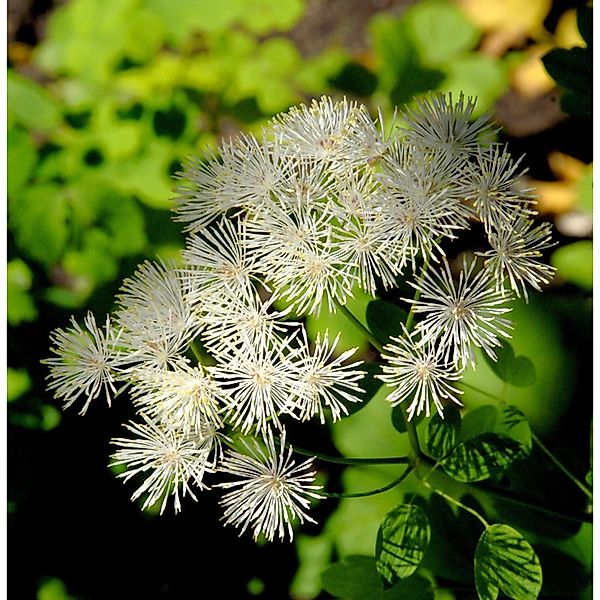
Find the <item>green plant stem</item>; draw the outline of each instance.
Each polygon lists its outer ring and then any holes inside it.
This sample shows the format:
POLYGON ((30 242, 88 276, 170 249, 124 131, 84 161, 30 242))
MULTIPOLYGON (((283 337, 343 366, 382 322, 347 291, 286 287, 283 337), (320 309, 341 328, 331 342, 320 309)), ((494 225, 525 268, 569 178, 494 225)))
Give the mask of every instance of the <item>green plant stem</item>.
POLYGON ((475 492, 483 493, 493 497, 534 511, 543 512, 555 518, 580 523, 592 523, 592 515, 578 516, 561 513, 538 505, 518 497, 512 492, 495 488, 488 485, 481 485, 479 486, 472 486, 475 492))
MULTIPOLYGON (((404 405, 402 403, 400 407, 402 415, 406 428, 410 444, 415 456, 414 457, 415 460, 422 455, 416 427, 413 422, 408 419, 407 411, 404 405)), ((383 351, 383 344, 378 340, 373 335, 346 306, 338 303, 338 305, 342 311, 363 334, 380 353, 383 351)))
POLYGON ((460 381, 459 384, 476 392, 494 399, 500 401, 500 398, 496 395, 485 391, 470 384, 463 382, 465 381, 460 381))
POLYGON ((310 451, 294 445, 292 447, 295 452, 302 455, 314 457, 323 461, 337 464, 352 465, 374 465, 397 464, 409 464, 409 456, 387 457, 359 458, 345 457, 336 457, 310 451))
POLYGON ((412 328, 415 313, 414 308, 415 302, 419 300, 421 293, 420 283, 421 283, 428 268, 430 260, 429 256, 425 259, 422 270, 417 283, 416 288, 415 294, 413 298, 413 302, 409 311, 405 324, 406 329, 410 332, 412 328))
POLYGON ((564 474, 587 496, 590 501, 594 500, 593 499, 593 495, 590 490, 571 473, 545 446, 537 436, 532 432, 532 438, 539 447, 564 474))
POLYGON ((331 498, 355 498, 371 496, 386 492, 400 484, 412 472, 413 468, 410 464, 407 467, 400 476, 385 486, 364 492, 347 493, 320 492, 325 496, 331 498))
POLYGON ((430 489, 434 493, 444 498, 449 502, 461 508, 475 517, 483 524, 486 529, 489 527, 489 523, 488 523, 483 516, 473 509, 467 506, 458 500, 438 489, 433 487, 424 479, 420 480, 426 488, 430 489))
POLYGON ((373 347, 377 349, 381 353, 383 350, 383 345, 360 321, 348 308, 347 306, 340 303, 336 301, 337 305, 345 316, 354 324, 369 341, 373 347))

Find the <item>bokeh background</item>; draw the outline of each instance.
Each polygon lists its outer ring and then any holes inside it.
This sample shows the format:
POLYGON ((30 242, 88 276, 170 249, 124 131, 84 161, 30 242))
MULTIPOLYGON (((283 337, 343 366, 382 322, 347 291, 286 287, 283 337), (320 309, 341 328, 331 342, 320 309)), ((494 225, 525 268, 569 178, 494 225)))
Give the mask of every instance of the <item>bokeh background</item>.
MULTIPOLYGON (((478 97, 477 113, 488 112, 503 129, 499 136, 522 161, 540 196, 539 218, 555 223, 557 245, 546 258, 559 269, 548 290, 515 307, 515 350, 530 357, 539 373, 535 387, 511 391, 510 401, 523 409, 533 428, 576 475, 584 477, 589 468, 592 403, 592 215, 591 24, 577 23, 576 11, 587 3, 573 0, 173 0, 9 0, 8 5, 7 143, 8 163, 8 597, 12 599, 64 600, 230 598, 327 598, 318 575, 334 558, 355 553, 372 554, 378 522, 400 497, 391 493, 365 500, 323 504, 315 510, 320 525, 301 529, 296 544, 257 545, 220 526, 215 496, 210 493, 185 503, 182 515, 142 513, 108 467, 109 441, 133 414, 125 397, 109 409, 99 401, 83 418, 74 409, 65 413, 45 390, 46 371, 39 361, 48 356, 48 332, 67 325, 71 313, 80 320, 90 308, 100 317, 110 309, 121 280, 144 258, 175 257, 183 242, 179 227, 169 219, 174 176, 188 155, 201 155, 238 131, 257 131, 274 114, 323 94, 356 99, 386 114, 433 89, 478 97)), ((305 429, 305 444, 323 451, 370 455, 397 451, 388 415, 375 403, 329 430, 305 429)), ((375 487, 390 477, 385 471, 333 470, 323 473, 332 488, 375 487)), ((586 570, 591 564, 591 531, 587 525, 555 542, 586 570)), ((544 477, 540 466, 539 497, 558 509, 581 501, 556 491, 564 482, 544 477)), ((338 318, 308 322, 309 331, 344 326, 346 345, 367 345, 338 318)), ((562 597, 586 597, 587 578, 562 581, 562 597)), ((501 384, 485 367, 470 382, 492 391, 501 384)), ((468 408, 485 401, 472 391, 464 396, 468 408)), ((458 592, 445 598, 474 597, 458 592)))

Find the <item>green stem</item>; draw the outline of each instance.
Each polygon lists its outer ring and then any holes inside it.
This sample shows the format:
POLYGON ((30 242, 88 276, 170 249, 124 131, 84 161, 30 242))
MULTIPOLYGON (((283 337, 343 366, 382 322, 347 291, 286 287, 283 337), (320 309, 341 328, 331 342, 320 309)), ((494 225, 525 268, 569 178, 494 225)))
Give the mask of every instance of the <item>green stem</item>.
POLYGON ((531 434, 533 439, 544 453, 546 453, 549 458, 588 498, 591 502, 593 499, 593 495, 588 488, 575 477, 545 446, 537 436, 532 432, 531 434))
POLYGON ((383 350, 383 345, 360 321, 348 308, 347 306, 340 303, 336 301, 337 305, 345 316, 354 324, 369 341, 373 347, 377 349, 381 353, 383 350))
POLYGON ((306 450, 295 445, 292 445, 293 450, 299 454, 316 458, 323 461, 337 464, 352 465, 374 465, 397 464, 408 464, 409 460, 408 456, 388 457, 358 458, 346 457, 336 457, 306 450))
POLYGON ((500 400, 500 398, 496 395, 485 391, 461 380, 459 383, 463 386, 483 395, 485 395, 492 398, 496 400, 500 400))
POLYGON ((410 332, 412 327, 415 312, 414 310, 415 302, 419 300, 421 292, 420 284, 424 277, 429 265, 430 259, 430 255, 425 259, 419 279, 417 283, 415 294, 413 298, 413 302, 411 305, 405 325, 406 329, 410 332))
POLYGON ((420 481, 429 489, 434 493, 444 498, 451 503, 461 508, 475 517, 483 524, 486 529, 489 527, 489 523, 478 512, 459 501, 442 491, 438 489, 433 487, 424 479, 420 481))
POLYGON ((343 493, 321 492, 324 496, 331 498, 355 498, 371 496, 385 492, 397 486, 412 472, 413 468, 410 464, 407 467, 400 476, 385 486, 364 492, 350 493, 343 493))
MULTIPOLYGON (((421 455, 420 445, 416 428, 413 422, 408 420, 407 410, 403 404, 400 404, 400 408, 407 432, 411 447, 415 455, 415 459, 421 455)), ((342 311, 363 334, 380 353, 383 351, 383 344, 378 340, 373 335, 357 318, 346 306, 338 303, 338 305, 342 311)))
POLYGON ((483 493, 501 500, 532 510, 539 512, 543 512, 555 518, 579 523, 592 522, 591 515, 582 516, 578 516, 561 513, 555 511, 530 502, 517 497, 508 491, 493 488, 487 485, 480 484, 479 486, 472 486, 475 492, 483 493))

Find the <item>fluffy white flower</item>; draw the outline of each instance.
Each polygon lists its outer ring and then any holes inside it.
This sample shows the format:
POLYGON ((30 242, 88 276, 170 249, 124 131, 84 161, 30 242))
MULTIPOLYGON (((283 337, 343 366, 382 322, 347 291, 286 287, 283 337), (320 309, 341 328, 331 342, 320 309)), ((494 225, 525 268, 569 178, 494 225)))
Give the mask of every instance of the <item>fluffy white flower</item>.
POLYGON ((336 356, 336 349, 339 339, 339 334, 330 344, 327 331, 322 340, 319 334, 314 345, 314 349, 310 351, 307 340, 303 345, 303 349, 298 365, 298 377, 294 390, 297 396, 297 408, 300 419, 307 420, 318 414, 321 423, 325 423, 324 409, 330 409, 333 421, 339 420, 342 416, 348 414, 348 409, 345 403, 352 403, 361 402, 362 389, 357 382, 364 377, 365 373, 355 368, 363 361, 345 364, 357 349, 350 349, 336 356))
POLYGON ((246 434, 255 428, 257 433, 263 434, 272 427, 282 430, 280 415, 291 414, 295 406, 295 396, 293 392, 297 374, 298 350, 291 347, 292 337, 281 340, 275 337, 271 340, 269 345, 257 345, 244 338, 239 339, 239 345, 231 346, 217 357, 217 365, 210 368, 212 373, 227 395, 226 402, 227 416, 233 426, 246 434))
POLYGON ((164 422, 186 433, 200 432, 210 424, 217 429, 223 426, 221 416, 225 401, 224 393, 211 376, 201 365, 194 368, 185 365, 174 370, 168 370, 149 367, 141 368, 132 373, 134 384, 132 391, 133 402, 144 412, 159 422, 164 422))
POLYGON ((492 249, 479 254, 487 259, 484 266, 493 274, 498 289, 504 290, 504 283, 507 279, 510 286, 517 296, 528 299, 527 284, 539 291, 542 284, 547 284, 552 278, 557 269, 547 264, 541 262, 542 252, 556 244, 551 240, 552 230, 551 224, 544 223, 534 228, 532 221, 521 217, 509 228, 490 232, 489 239, 492 249))
POLYGON ((129 354, 132 361, 151 363, 159 367, 182 364, 185 351, 191 340, 198 334, 200 323, 197 310, 190 299, 189 290, 172 263, 151 263, 146 261, 139 267, 134 276, 124 281, 118 299, 120 306, 116 314, 116 319, 123 332, 120 338, 120 343, 129 354))
POLYGON ((435 342, 444 350, 444 358, 451 360, 456 366, 463 366, 470 362, 474 364, 474 347, 481 347, 492 359, 496 358, 493 348, 501 344, 497 336, 510 337, 511 322, 501 316, 512 310, 506 304, 508 297, 494 287, 489 273, 486 269, 475 273, 476 258, 472 260, 469 266, 464 259, 458 282, 455 282, 448 262, 444 259, 439 272, 431 267, 424 272, 418 282, 409 282, 420 294, 418 300, 406 299, 413 304, 412 310, 416 313, 425 315, 424 319, 417 324, 416 329, 423 335, 420 343, 435 342))
POLYGON ((132 496, 132 501, 147 493, 141 509, 149 507, 162 498, 161 515, 168 501, 169 495, 173 496, 175 513, 179 512, 181 508, 180 490, 184 497, 187 493, 196 501, 192 486, 196 486, 201 490, 207 487, 203 481, 204 473, 214 471, 214 466, 209 459, 216 439, 212 430, 205 435, 198 433, 188 434, 178 429, 158 424, 144 415, 144 424, 131 423, 124 426, 135 436, 131 438, 116 438, 111 441, 120 449, 113 455, 111 466, 125 465, 127 470, 117 476, 127 481, 132 477, 143 476, 144 480, 132 496))
POLYGON ((224 509, 223 518, 226 524, 232 524, 240 529, 240 535, 250 528, 255 540, 262 534, 270 542, 276 537, 283 541, 287 536, 292 541, 294 535, 293 522, 315 522, 308 514, 311 499, 317 499, 322 497, 318 492, 321 486, 313 485, 315 473, 312 469, 313 457, 299 464, 292 458, 293 449, 286 446, 284 433, 276 445, 271 434, 265 437, 265 449, 255 439, 253 444, 243 442, 245 453, 231 451, 227 453, 220 467, 220 471, 234 475, 238 480, 217 484, 228 491, 223 497, 220 503, 224 509))
POLYGON ((464 198, 472 203, 487 232, 493 229, 498 230, 512 227, 516 219, 520 217, 528 218, 537 212, 531 207, 535 204, 535 199, 530 195, 531 190, 524 187, 521 181, 523 173, 518 171, 520 160, 514 161, 510 154, 504 146, 495 145, 477 153, 475 162, 466 168, 461 178, 459 188, 464 198))
POLYGON ((92 400, 104 393, 107 403, 111 404, 111 395, 116 393, 115 383, 119 377, 119 372, 127 361, 127 357, 118 349, 119 334, 112 329, 109 315, 107 316, 104 329, 98 328, 93 313, 89 312, 84 320, 84 329, 71 317, 72 327, 66 330, 58 329, 51 334, 51 341, 55 345, 49 349, 55 356, 41 361, 50 366, 48 389, 53 390, 56 398, 63 400, 65 408, 69 407, 81 396, 85 396, 85 403, 80 411, 81 415, 86 412, 92 400))
POLYGON ((383 374, 376 376, 395 389, 386 397, 393 407, 404 401, 410 401, 407 411, 409 420, 425 411, 426 417, 430 416, 430 404, 433 403, 439 414, 443 417, 443 403, 448 400, 461 405, 457 395, 463 393, 450 383, 461 379, 461 372, 445 358, 443 350, 433 342, 429 341, 424 344, 419 343, 417 335, 408 333, 405 328, 403 335, 398 337, 392 337, 382 352, 382 359, 388 362, 382 365, 383 374))
POLYGON ((476 103, 474 98, 469 98, 465 101, 464 95, 461 93, 457 102, 453 102, 452 93, 446 95, 433 95, 429 97, 417 99, 415 108, 407 108, 401 113, 401 118, 405 123, 403 130, 406 140, 416 145, 420 145, 435 150, 439 150, 451 156, 466 155, 477 153, 481 145, 488 143, 494 131, 486 114, 474 120, 473 115, 476 103))

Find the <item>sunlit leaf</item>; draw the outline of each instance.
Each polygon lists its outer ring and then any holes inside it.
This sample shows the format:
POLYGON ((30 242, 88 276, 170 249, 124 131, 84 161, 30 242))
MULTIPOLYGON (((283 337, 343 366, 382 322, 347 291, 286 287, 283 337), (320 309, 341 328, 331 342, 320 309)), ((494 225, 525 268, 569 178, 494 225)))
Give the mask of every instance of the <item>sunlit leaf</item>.
POLYGON ((448 406, 444 408, 444 419, 437 412, 428 422, 426 444, 428 454, 435 459, 439 459, 445 456, 455 447, 461 427, 461 419, 460 412, 452 406, 448 406))
POLYGON ((33 131, 50 131, 60 123, 61 118, 59 106, 49 93, 40 85, 31 80, 21 76, 9 69, 7 76, 7 102, 8 122, 18 122, 33 131))
POLYGON ((477 591, 480 600, 496 600, 500 593, 519 600, 535 600, 538 596, 542 586, 542 572, 539 560, 530 544, 515 530, 505 524, 494 524, 487 528, 482 535, 478 544, 475 556, 475 579, 477 591))
POLYGON ((431 66, 452 62, 456 56, 475 47, 480 36, 478 29, 465 17, 463 12, 450 3, 437 0, 426 0, 418 3, 407 10, 404 16, 413 40, 424 63, 431 66))
POLYGON ((448 475, 459 481, 466 482, 472 482, 481 481, 500 474, 507 470, 514 461, 523 457, 523 448, 521 444, 509 437, 493 433, 485 433, 458 444, 450 455, 439 461, 448 475))
POLYGON ((274 30, 281 31, 285 31, 291 29, 301 17, 304 11, 305 3, 303 0, 279 0, 275 3, 270 0, 246 0, 243 4, 243 9, 240 13, 239 17, 240 21, 250 30, 258 34, 266 34, 274 30))
POLYGON ((377 571, 389 586, 399 579, 405 579, 413 574, 421 563, 430 539, 430 528, 428 520, 425 514, 418 506, 411 504, 401 504, 388 513, 381 524, 378 534, 376 547, 377 571))
POLYGON ((468 97, 473 96, 477 98, 477 103, 473 112, 474 117, 492 109, 496 100, 502 96, 509 84, 509 78, 507 70, 503 64, 496 59, 480 53, 470 53, 462 57, 457 58, 447 65, 447 77, 438 89, 444 92, 451 92, 457 97, 461 93, 468 97))

